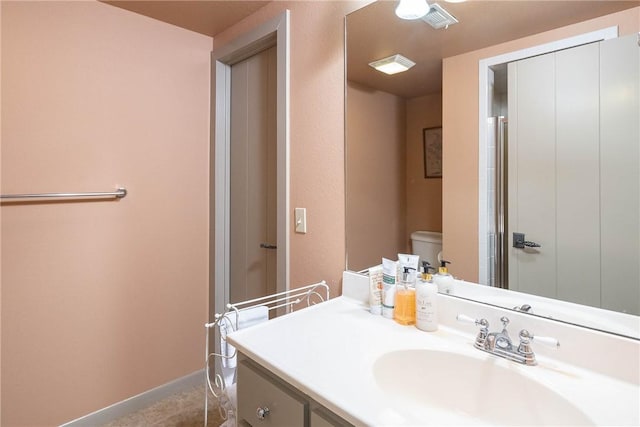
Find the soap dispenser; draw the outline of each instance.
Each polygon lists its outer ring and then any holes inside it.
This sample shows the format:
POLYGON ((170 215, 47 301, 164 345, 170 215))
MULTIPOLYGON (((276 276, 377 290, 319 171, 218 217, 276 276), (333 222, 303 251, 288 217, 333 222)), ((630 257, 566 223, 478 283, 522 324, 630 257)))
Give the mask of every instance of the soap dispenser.
POLYGON ((431 272, 436 270, 427 263, 429 262, 423 261, 421 278, 416 282, 416 327, 421 330, 430 332, 438 330, 438 318, 437 309, 438 287, 432 280, 431 272))
POLYGON ((395 305, 394 318, 397 322, 403 325, 411 325, 415 324, 416 318, 416 296, 414 284, 414 279, 415 275, 411 274, 411 270, 415 270, 414 268, 405 266, 401 278, 400 283, 397 285, 395 305))
POLYGON ((432 276, 430 273, 431 271, 435 271, 435 270, 428 261, 424 260, 420 263, 422 264, 420 274, 421 272, 420 276, 423 281, 432 280, 432 276))
POLYGON ((440 260, 440 266, 438 270, 438 273, 433 276, 433 282, 437 285, 439 293, 443 293, 450 294, 453 287, 454 278, 448 272, 447 264, 450 264, 450 262, 445 260, 440 260))

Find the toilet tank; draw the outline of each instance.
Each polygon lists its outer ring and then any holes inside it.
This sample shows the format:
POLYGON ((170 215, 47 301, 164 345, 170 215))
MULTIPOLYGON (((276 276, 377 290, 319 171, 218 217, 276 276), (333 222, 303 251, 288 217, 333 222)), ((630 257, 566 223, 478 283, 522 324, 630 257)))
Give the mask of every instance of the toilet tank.
POLYGON ((412 253, 420 256, 420 261, 427 260, 435 269, 439 265, 437 257, 442 250, 442 233, 438 232, 424 231, 416 231, 411 234, 412 246, 412 253))

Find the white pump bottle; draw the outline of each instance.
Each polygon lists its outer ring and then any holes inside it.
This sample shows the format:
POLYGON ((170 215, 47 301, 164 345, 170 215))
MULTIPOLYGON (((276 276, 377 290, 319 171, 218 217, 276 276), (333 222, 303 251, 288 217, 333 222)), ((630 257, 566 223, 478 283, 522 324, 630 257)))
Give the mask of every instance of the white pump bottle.
POLYGON ((438 287, 432 280, 430 272, 434 270, 427 261, 423 261, 422 266, 422 272, 421 276, 416 283, 416 327, 421 330, 430 332, 438 330, 438 312, 437 308, 438 296, 438 287))

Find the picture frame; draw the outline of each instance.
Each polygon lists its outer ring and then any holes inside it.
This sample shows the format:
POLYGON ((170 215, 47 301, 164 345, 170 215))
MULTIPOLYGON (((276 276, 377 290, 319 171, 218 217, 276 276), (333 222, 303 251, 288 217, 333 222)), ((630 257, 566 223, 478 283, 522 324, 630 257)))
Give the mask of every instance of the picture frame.
POLYGON ((424 175, 425 179, 434 178, 442 178, 442 127, 434 127, 432 128, 423 128, 423 143, 424 165, 424 175))

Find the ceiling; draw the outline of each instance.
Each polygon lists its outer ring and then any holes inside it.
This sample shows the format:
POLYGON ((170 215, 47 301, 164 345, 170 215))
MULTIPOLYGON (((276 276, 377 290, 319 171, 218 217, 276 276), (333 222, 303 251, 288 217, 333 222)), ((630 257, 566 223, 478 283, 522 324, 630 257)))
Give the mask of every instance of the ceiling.
MULTIPOLYGON (((421 20, 407 21, 396 18, 394 11, 397 0, 379 0, 347 16, 347 61, 348 79, 406 98, 441 92, 442 68, 442 58, 448 57, 575 23, 640 5, 640 0, 625 1, 605 0, 515 0, 509 1, 487 0, 471 0, 461 3, 449 3, 445 0, 438 0, 439 4, 461 21, 447 29, 436 30, 421 20), (407 72, 391 76, 380 73, 368 66, 369 62, 389 56, 399 52, 418 64, 407 72)), ((102 0, 106 3, 213 37, 269 3, 267 0, 159 0, 102 0)))
POLYGON ((105 3, 137 13, 212 37, 252 14, 269 2, 265 0, 200 0, 196 1, 184 0, 100 0, 105 3))
POLYGON ((563 1, 554 0, 534 1, 526 0, 504 1, 488 1, 472 0, 462 3, 448 3, 442 0, 437 0, 439 4, 458 19, 459 23, 452 25, 447 29, 436 30, 422 20, 408 21, 397 18, 394 12, 397 1, 378 1, 347 15, 347 61, 348 79, 381 90, 407 98, 440 92, 442 79, 442 59, 593 18, 640 5, 640 0, 630 1, 581 1, 577 0, 563 1), (408 71, 390 77, 371 68, 367 63, 399 53, 418 63, 408 71))

